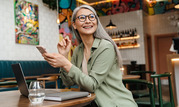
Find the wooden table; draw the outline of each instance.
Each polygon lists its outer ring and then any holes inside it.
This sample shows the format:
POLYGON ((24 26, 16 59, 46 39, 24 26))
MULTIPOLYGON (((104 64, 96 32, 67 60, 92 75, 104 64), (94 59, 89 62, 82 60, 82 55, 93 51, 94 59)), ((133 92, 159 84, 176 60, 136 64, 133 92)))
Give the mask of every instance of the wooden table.
MULTIPOLYGON (((92 101, 95 99, 95 94, 91 94, 91 97, 86 97, 80 98, 69 100, 64 101, 60 102, 54 101, 43 101, 43 103, 41 104, 35 105, 31 104, 28 98, 24 96, 23 97, 17 89, 16 91, 12 91, 0 92, 0 106, 3 107, 58 107, 56 106, 61 107, 66 107, 64 106, 74 107, 81 107, 87 105, 92 101)), ((58 89, 57 91, 63 92, 66 91, 70 91, 70 89, 58 89)), ((51 90, 55 90, 57 89, 53 89, 51 90)))
POLYGON ((140 75, 124 75, 123 74, 122 79, 139 79, 140 77, 140 75))

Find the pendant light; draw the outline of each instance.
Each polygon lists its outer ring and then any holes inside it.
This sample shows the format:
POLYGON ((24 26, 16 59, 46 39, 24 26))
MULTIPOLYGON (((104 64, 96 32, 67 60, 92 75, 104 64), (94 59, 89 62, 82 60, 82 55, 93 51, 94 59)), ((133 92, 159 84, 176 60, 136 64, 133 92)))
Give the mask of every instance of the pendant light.
POLYGON ((176 6, 175 4, 175 9, 179 9, 179 4, 177 4, 176 6))
POLYGON ((111 19, 112 9, 112 1, 111 3, 111 12, 110 17, 110 21, 108 25, 106 25, 106 29, 111 29, 109 30, 116 28, 117 28, 115 24, 113 24, 111 19))
POLYGON ((59 13, 59 11, 58 0, 57 1, 57 21, 56 19, 57 24, 60 24, 59 13))
POLYGON ((108 25, 106 25, 106 29, 112 29, 116 28, 116 25, 113 24, 111 18, 110 21, 108 25))

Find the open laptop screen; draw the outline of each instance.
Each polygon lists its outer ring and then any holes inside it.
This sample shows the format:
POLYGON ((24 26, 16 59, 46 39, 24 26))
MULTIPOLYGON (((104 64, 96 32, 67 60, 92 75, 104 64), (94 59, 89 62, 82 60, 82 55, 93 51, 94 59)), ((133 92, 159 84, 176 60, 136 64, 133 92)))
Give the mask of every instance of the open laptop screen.
POLYGON ((18 64, 13 64, 11 65, 16 79, 18 86, 19 91, 20 89, 21 94, 27 97, 28 97, 29 93, 25 78, 24 77, 24 76, 20 63, 16 63, 18 64))

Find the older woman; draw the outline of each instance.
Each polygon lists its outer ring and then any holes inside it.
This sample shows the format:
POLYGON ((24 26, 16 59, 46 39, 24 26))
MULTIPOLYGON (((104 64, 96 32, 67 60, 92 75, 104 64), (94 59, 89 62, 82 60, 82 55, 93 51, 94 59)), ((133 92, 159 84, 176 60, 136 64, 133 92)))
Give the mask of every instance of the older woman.
POLYGON ((63 82, 66 86, 70 86, 76 84, 83 90, 96 93, 95 105, 102 107, 135 107, 137 106, 132 96, 131 92, 127 90, 124 86, 122 82, 122 74, 120 70, 120 66, 122 66, 122 62, 120 53, 116 45, 103 28, 95 11, 91 6, 85 5, 81 5, 83 6, 78 7, 73 11, 72 20, 72 29, 79 43, 74 52, 72 58, 72 62, 68 61, 67 56, 71 46, 71 42, 69 39, 65 39, 57 45, 58 50, 59 54, 52 53, 47 53, 43 54, 46 61, 54 67, 62 67, 61 73, 61 77, 63 82))

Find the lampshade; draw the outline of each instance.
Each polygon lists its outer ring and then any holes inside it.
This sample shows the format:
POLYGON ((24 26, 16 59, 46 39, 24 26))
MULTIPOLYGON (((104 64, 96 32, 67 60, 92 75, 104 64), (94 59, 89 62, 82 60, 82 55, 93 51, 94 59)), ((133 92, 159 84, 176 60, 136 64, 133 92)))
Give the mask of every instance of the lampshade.
POLYGON ((106 29, 112 29, 116 28, 116 25, 113 24, 111 18, 110 21, 108 25, 107 24, 106 29))

